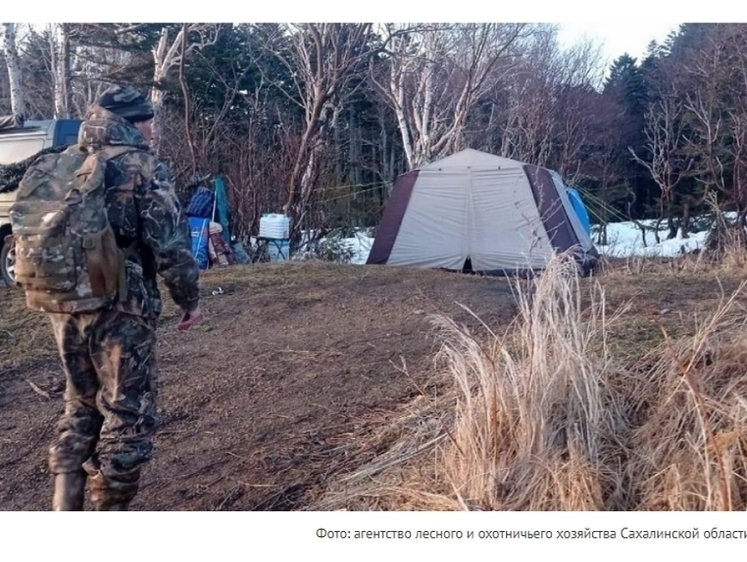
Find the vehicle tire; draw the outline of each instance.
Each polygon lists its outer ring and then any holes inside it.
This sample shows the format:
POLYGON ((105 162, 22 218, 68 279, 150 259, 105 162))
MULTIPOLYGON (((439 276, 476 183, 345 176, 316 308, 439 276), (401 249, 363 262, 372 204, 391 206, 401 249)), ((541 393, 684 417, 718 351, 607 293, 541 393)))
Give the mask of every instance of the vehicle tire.
POLYGON ((15 248, 14 244, 3 244, 0 250, 0 277, 8 287, 15 287, 14 277, 15 257, 15 248))

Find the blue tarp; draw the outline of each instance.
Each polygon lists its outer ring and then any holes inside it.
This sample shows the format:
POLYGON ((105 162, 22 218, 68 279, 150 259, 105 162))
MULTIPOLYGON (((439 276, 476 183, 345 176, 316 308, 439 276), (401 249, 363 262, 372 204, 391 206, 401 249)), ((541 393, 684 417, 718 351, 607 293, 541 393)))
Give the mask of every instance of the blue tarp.
POLYGON ((591 228, 589 215, 578 191, 572 188, 568 187, 566 189, 571 203, 579 219, 587 234, 591 235, 591 228))
POLYGON ((190 217, 188 218, 192 244, 192 253, 196 260, 200 269, 206 270, 209 265, 209 219, 205 219, 196 217, 190 217))

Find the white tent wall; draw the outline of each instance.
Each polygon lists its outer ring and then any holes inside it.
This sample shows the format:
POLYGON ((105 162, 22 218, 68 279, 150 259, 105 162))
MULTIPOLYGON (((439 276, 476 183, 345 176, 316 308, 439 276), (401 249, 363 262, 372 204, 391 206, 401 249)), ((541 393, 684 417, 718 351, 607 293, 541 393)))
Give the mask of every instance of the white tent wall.
POLYGON ((470 195, 469 240, 468 254, 474 271, 492 271, 544 267, 553 251, 540 217, 526 175, 520 167, 494 169, 473 170, 470 175, 469 191, 470 195))
POLYGON ((466 236, 466 227, 468 222, 466 190, 454 189, 455 185, 464 184, 466 173, 453 171, 433 171, 421 170, 417 179, 388 261, 389 265, 404 265, 418 267, 462 269, 464 262, 467 245, 466 236))
POLYGON ((508 270, 543 267, 552 254, 552 247, 543 226, 525 173, 520 163, 495 156, 466 151, 420 170, 388 262, 392 265, 462 269, 468 256, 474 271, 508 270), (463 161, 465 156, 471 157, 468 168, 463 161))

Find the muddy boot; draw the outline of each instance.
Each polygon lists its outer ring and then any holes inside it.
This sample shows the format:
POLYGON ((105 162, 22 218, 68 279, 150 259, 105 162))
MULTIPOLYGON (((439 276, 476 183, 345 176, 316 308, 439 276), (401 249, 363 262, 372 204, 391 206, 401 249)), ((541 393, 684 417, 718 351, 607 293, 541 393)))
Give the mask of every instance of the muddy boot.
POLYGON ((86 473, 82 471, 71 473, 63 473, 55 475, 54 485, 53 508, 54 511, 83 511, 86 477, 86 473))
POLYGON ((94 508, 95 511, 129 511, 129 503, 109 503, 104 502, 97 504, 94 508))
POLYGON ((136 470, 125 473, 119 473, 116 478, 107 478, 99 471, 89 470, 90 488, 90 498, 94 511, 128 511, 131 502, 137 493, 139 485, 139 477, 140 471, 136 470))

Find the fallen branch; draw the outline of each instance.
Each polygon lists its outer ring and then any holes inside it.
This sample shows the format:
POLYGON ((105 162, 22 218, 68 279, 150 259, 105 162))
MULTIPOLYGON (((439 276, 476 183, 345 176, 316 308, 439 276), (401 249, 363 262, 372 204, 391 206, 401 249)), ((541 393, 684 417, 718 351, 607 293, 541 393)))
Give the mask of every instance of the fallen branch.
POLYGON ((41 388, 31 381, 27 379, 27 381, 33 390, 33 391, 42 396, 48 399, 51 399, 51 396, 45 391, 41 389, 41 388))

